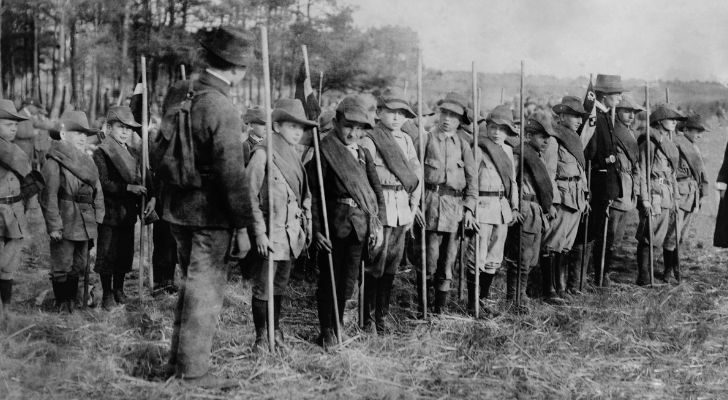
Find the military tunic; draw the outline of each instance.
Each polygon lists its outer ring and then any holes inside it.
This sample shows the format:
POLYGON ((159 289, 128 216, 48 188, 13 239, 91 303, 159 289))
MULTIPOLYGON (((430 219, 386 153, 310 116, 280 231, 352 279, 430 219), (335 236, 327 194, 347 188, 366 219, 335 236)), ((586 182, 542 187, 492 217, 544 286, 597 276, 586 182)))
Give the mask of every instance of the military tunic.
POLYGON ((0 276, 0 280, 12 280, 15 272, 19 268, 22 257, 22 250, 31 238, 25 213, 25 207, 20 195, 20 181, 16 174, 0 165, 0 276))

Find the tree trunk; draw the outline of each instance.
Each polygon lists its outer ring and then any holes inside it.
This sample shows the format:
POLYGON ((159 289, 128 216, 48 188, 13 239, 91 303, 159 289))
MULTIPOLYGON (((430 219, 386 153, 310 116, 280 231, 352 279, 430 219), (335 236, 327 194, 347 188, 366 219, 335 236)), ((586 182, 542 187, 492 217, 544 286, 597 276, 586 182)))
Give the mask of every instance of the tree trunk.
POLYGON ((69 32, 70 40, 70 58, 69 62, 71 82, 70 101, 76 108, 81 108, 82 105, 81 100, 81 96, 79 92, 80 88, 77 62, 76 33, 76 20, 70 22, 70 28, 69 32))
MULTIPOLYGON (((2 64, 0 61, 0 98, 4 98, 4 82, 2 68, 2 64)), ((2 39, 2 12, 4 9, 4 4, 3 0, 0 0, 0 43, 2 39)), ((2 60, 1 49, 0 51, 0 60, 2 60)))
POLYGON ((32 93, 31 97, 40 103, 42 103, 41 96, 40 78, 39 61, 39 46, 38 42, 39 32, 37 11, 33 13, 33 57, 32 80, 32 93))
POLYGON ((90 104, 88 110, 89 119, 92 121, 95 121, 98 107, 98 85, 99 87, 98 72, 97 60, 95 57, 93 61, 92 74, 92 84, 90 97, 90 104))
POLYGON ((66 49, 65 36, 66 13, 63 1, 57 0, 56 3, 57 9, 60 15, 60 23, 57 24, 57 32, 59 47, 57 54, 57 63, 56 72, 54 78, 54 97, 50 115, 50 119, 56 119, 60 116, 62 104, 64 99, 64 86, 65 58, 66 49))

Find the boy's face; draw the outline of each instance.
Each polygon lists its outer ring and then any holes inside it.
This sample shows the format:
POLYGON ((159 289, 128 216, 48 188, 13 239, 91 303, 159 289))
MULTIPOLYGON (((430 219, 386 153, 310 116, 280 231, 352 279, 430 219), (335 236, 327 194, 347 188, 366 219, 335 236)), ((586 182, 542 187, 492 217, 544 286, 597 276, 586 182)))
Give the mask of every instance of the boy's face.
POLYGON ((543 152, 548 148, 549 142, 549 136, 543 133, 532 133, 528 132, 526 136, 527 141, 539 152, 543 152))
POLYGON ((398 131, 407 119, 403 111, 399 109, 395 110, 389 109, 385 107, 382 107, 377 110, 377 114, 382 124, 387 128, 394 131, 398 131))
POLYGON ((449 110, 445 109, 441 109, 439 115, 439 125, 441 129, 445 132, 455 132, 458 128, 460 126, 461 116, 449 110))
POLYGON ((617 118, 628 127, 630 127, 634 121, 635 117, 635 111, 631 109, 619 108, 616 111, 617 118))
POLYGON ((359 142, 360 138, 366 133, 366 125, 357 122, 344 119, 344 120, 340 122, 335 120, 336 130, 336 134, 341 141, 346 145, 354 144, 359 142))
POLYGON ((83 133, 74 131, 61 131, 61 139, 69 143, 81 151, 85 151, 86 147, 87 140, 87 136, 83 133))
POLYGON ((566 127, 576 132, 580 126, 582 122, 581 117, 573 114, 565 113, 561 113, 563 114, 559 114, 559 119, 561 124, 566 127))
POLYGON ((18 124, 17 121, 4 119, 0 119, 0 137, 10 142, 11 142, 16 138, 18 124))
POLYGON ((506 125, 501 125, 491 122, 487 122, 487 133, 489 138, 496 143, 500 144, 504 143, 508 135, 509 129, 506 125))
POLYGON ((686 129, 684 133, 687 138, 692 142, 694 142, 699 141, 702 137, 702 131, 695 129, 686 129))
POLYGON ((274 125, 275 131, 279 133, 289 144, 294 145, 299 143, 304 131, 303 125, 294 122, 288 121, 281 122, 275 122, 274 125))
POLYGON ((129 144, 131 137, 132 133, 132 129, 122 123, 118 121, 111 122, 110 130, 110 134, 114 139, 123 144, 129 144))
POLYGON ((605 94, 603 99, 604 101, 604 105, 609 108, 611 108, 616 107, 618 103, 622 100, 622 94, 620 93, 612 93, 608 94, 605 94))
POLYGON ((673 119, 667 119, 660 121, 661 126, 662 124, 663 129, 669 132, 671 132, 675 130, 677 124, 677 120, 673 119))
POLYGON ((251 123, 249 126, 250 126, 253 134, 254 135, 260 138, 264 138, 266 135, 266 128, 264 124, 251 123))

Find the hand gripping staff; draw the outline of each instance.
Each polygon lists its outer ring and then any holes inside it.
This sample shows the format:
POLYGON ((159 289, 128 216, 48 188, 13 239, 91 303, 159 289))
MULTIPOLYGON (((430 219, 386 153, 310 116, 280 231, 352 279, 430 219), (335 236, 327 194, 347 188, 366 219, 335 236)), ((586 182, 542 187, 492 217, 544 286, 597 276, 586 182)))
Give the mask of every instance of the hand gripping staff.
MULTIPOLYGON (((317 177, 319 185, 321 201, 320 204, 321 206, 325 238, 330 241, 330 235, 328 221, 327 210, 323 177, 321 164, 320 139, 317 127, 313 127, 313 140, 317 177)), ((334 271, 333 260, 331 252, 327 253, 332 295, 332 299, 335 317, 334 316, 337 340, 340 345, 342 341, 339 315, 337 294, 334 271)), ((306 45, 302 45, 306 78, 310 81, 310 72, 307 48, 306 45)))

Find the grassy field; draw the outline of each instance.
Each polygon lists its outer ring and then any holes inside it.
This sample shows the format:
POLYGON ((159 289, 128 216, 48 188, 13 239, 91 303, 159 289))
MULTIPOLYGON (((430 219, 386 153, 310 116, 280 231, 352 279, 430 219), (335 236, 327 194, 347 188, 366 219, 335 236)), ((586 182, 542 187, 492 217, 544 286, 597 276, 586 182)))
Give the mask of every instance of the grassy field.
MULTIPOLYGON (((396 332, 390 336, 370 337, 357 334, 355 308, 347 311, 349 341, 336 352, 326 353, 313 343, 318 329, 313 285, 298 280, 290 286, 283 322, 293 349, 287 354, 255 357, 250 350, 253 334, 250 311, 250 284, 234 275, 225 292, 225 304, 214 343, 212 370, 219 375, 239 380, 239 387, 226 393, 191 390, 159 377, 167 357, 175 296, 148 297, 107 313, 96 309, 61 316, 51 309, 44 293, 51 288, 47 275, 48 254, 47 241, 40 233, 27 253, 27 263, 18 274, 13 321, 0 335, 0 399, 44 399, 319 398, 362 398, 385 399, 442 398, 546 399, 579 398, 717 399, 728 398, 728 255, 711 247, 716 200, 711 195, 711 204, 700 212, 683 250, 684 284, 641 289, 631 284, 635 277, 633 225, 621 253, 615 285, 605 290, 589 289, 586 294, 559 308, 534 302, 531 313, 522 317, 506 313, 477 321, 464 316, 461 303, 450 304, 451 314, 426 321, 408 319, 412 286, 404 273, 396 281, 393 323, 396 332)), ((708 161, 709 177, 713 182, 727 141, 724 128, 706 136, 701 146, 708 161)), ((504 298, 503 276, 497 277, 494 298, 504 298)), ((44 232, 38 208, 31 211, 33 226, 44 232)), ((130 285, 129 292, 136 299, 136 285, 130 285)))

